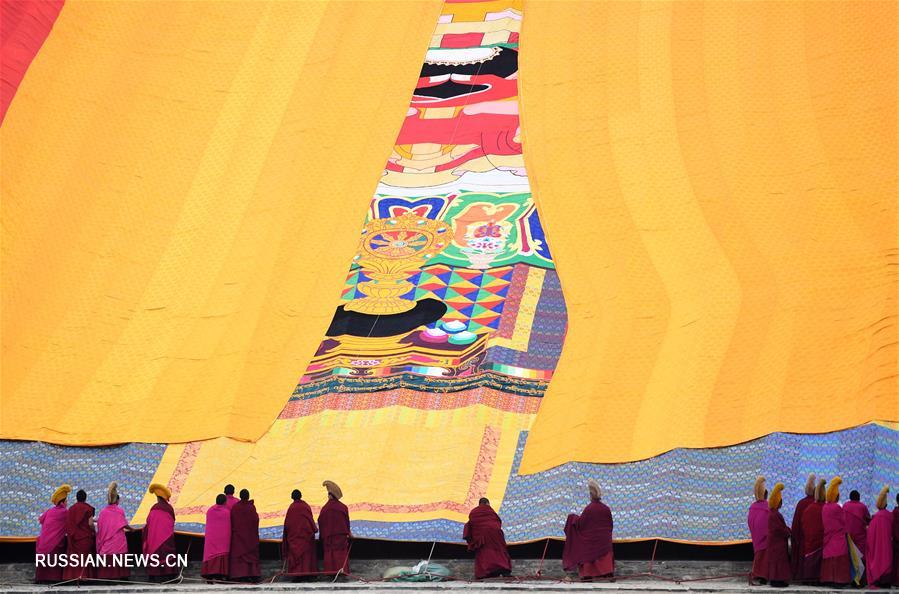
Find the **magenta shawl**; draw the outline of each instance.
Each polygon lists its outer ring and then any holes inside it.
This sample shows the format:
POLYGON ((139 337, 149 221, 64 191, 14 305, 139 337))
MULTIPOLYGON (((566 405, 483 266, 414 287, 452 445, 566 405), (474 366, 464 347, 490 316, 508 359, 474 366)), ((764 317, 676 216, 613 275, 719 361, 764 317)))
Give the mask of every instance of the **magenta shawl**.
POLYGON ((37 540, 36 547, 36 553, 40 553, 45 554, 54 552, 65 539, 66 535, 67 506, 65 500, 45 511, 39 518, 41 526, 40 534, 37 540))
POLYGON ((767 501, 755 501, 749 508, 748 519, 748 523, 754 551, 757 552, 766 549, 768 545, 768 523, 769 509, 767 501))
POLYGON ((868 573, 868 584, 875 584, 891 572, 893 561, 892 529, 893 513, 883 508, 876 513, 870 523, 867 530, 867 549, 865 557, 865 561, 868 573))
POLYGON ((226 508, 230 510, 233 506, 239 502, 240 500, 232 495, 226 495, 226 504, 225 502, 226 508))
POLYGON ((145 537, 143 551, 146 554, 154 554, 161 545, 174 536, 174 527, 175 521, 174 510, 168 502, 157 502, 152 508, 148 515, 145 529, 145 537))
POLYGON ((96 543, 98 554, 123 554, 128 552, 128 547, 124 529, 128 524, 124 511, 118 504, 109 504, 98 515, 96 543))
POLYGON ((206 522, 203 561, 208 561, 216 557, 228 554, 230 550, 231 530, 231 517, 227 502, 224 504, 211 506, 206 513, 206 522))
POLYGON ((823 558, 827 559, 837 557, 844 555, 848 555, 848 543, 846 537, 847 533, 845 525, 844 511, 838 503, 825 503, 822 509, 822 519, 824 531, 823 550, 823 558))
POLYGON ((871 519, 870 513, 867 507, 863 503, 850 500, 843 505, 845 523, 847 532, 862 555, 865 555, 866 547, 866 535, 867 527, 871 519))

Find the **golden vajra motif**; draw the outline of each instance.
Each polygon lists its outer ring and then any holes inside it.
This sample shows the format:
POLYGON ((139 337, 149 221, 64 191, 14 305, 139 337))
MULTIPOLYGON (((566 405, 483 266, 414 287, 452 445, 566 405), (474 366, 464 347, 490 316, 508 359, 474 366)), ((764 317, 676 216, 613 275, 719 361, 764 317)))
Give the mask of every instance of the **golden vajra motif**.
POLYGON ((407 280, 409 275, 447 247, 452 239, 449 227, 445 223, 418 216, 410 211, 401 216, 384 219, 374 219, 368 222, 362 232, 359 249, 353 260, 370 279, 357 285, 358 290, 366 296, 353 300, 344 306, 345 310, 374 315, 386 315, 407 312, 415 307, 416 301, 399 297, 413 289, 413 285, 407 280))

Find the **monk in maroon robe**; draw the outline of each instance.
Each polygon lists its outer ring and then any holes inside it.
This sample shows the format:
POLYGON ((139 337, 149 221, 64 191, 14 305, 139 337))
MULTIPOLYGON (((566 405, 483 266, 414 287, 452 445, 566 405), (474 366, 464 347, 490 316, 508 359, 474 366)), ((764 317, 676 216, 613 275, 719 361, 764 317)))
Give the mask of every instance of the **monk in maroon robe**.
POLYGON ((850 491, 850 501, 847 501, 843 506, 847 532, 863 557, 866 555, 866 539, 867 527, 871 520, 871 515, 867 506, 860 501, 860 493, 856 490, 850 491))
POLYGON ((36 555, 42 555, 43 561, 39 563, 36 558, 35 571, 35 583, 54 583, 63 581, 63 569, 59 561, 59 556, 65 553, 67 549, 66 529, 68 516, 67 503, 67 497, 72 488, 65 484, 57 488, 50 498, 52 506, 39 517, 41 528, 36 544, 36 555))
POLYGON ((892 510, 893 518, 892 528, 893 530, 893 543, 894 551, 893 564, 894 570, 893 585, 899 586, 899 493, 896 494, 896 507, 892 510))
MULTIPOLYGON (((79 490, 76 494, 76 503, 68 509, 66 522, 67 550, 68 555, 78 555, 79 563, 67 566, 63 572, 63 580, 88 580, 96 577, 96 567, 90 564, 89 556, 94 555, 96 551, 95 544, 95 523, 94 519, 95 509, 90 505, 86 503, 87 495, 84 490, 79 490)), ((71 556, 68 562, 72 562, 71 556)))
POLYGON ((315 536, 317 529, 310 506, 302 498, 301 491, 294 489, 291 494, 292 502, 286 513, 282 537, 282 556, 285 561, 287 574, 294 576, 295 581, 301 577, 315 575, 318 571, 318 566, 315 542, 315 536))
POLYGON ((750 505, 747 518, 747 522, 752 542, 754 555, 750 579, 762 584, 767 583, 767 539, 768 507, 767 501, 768 493, 765 487, 766 481, 764 477, 760 476, 755 480, 754 489, 755 501, 750 505))
POLYGON ((146 523, 142 531, 142 553, 156 556, 156 562, 148 564, 146 571, 148 578, 155 582, 164 582, 174 579, 179 573, 175 557, 177 553, 174 531, 175 521, 175 514, 174 509, 169 502, 171 498, 171 492, 166 486, 155 483, 148 488, 149 493, 156 495, 157 501, 152 507, 148 515, 146 523))
POLYGON ((352 537, 349 515, 347 506, 340 502, 342 495, 341 489, 333 481, 324 481, 323 485, 328 491, 328 500, 321 509, 318 520, 320 538, 323 545, 323 558, 324 572, 333 574, 338 573, 349 574, 349 560, 350 541, 352 537))
POLYGON ((824 532, 823 528, 822 511, 825 500, 825 488, 827 482, 820 478, 815 489, 815 501, 805 508, 802 519, 802 549, 794 548, 794 553, 802 558, 802 568, 801 579, 804 583, 816 585, 820 582, 820 574, 823 549, 823 540, 824 532))
POLYGON ((568 516, 564 530, 566 537, 562 556, 563 566, 566 571, 572 571, 577 568, 580 578, 586 581, 599 577, 611 577, 614 573, 614 559, 612 545, 613 519, 610 508, 601 502, 601 491, 599 485, 591 479, 587 484, 591 500, 580 515, 572 514, 568 516))
POLYGON ((247 489, 241 489, 240 494, 240 500, 231 509, 231 536, 229 566, 229 576, 234 581, 257 582, 261 576, 259 561, 259 517, 254 504, 247 489))
POLYGON ((777 483, 772 490, 769 500, 769 512, 767 532, 768 536, 767 554, 766 554, 768 566, 767 573, 769 584, 773 587, 783 587, 787 586, 792 574, 792 570, 789 555, 789 541, 791 533, 780 511, 782 504, 782 491, 785 486, 781 483, 777 483))
POLYGON ((893 536, 892 532, 893 514, 886 509, 889 486, 884 486, 876 500, 877 511, 868 527, 866 546, 866 572, 868 583, 878 587, 889 587, 893 577, 893 536))
POLYGON ((814 497, 815 493, 816 482, 814 474, 810 474, 807 478, 805 489, 806 496, 799 501, 796 505, 792 519, 791 528, 791 542, 792 546, 791 565, 792 576, 795 581, 802 581, 803 549, 803 545, 802 516, 807 507, 815 501, 814 497))
POLYGON ((226 504, 226 494, 218 494, 214 505, 207 510, 205 530, 203 560, 200 575, 208 581, 226 580, 229 574, 229 567, 231 532, 231 513, 226 504))
POLYGON ((478 506, 472 509, 469 515, 469 521, 464 525, 463 538, 468 544, 468 550, 475 551, 475 579, 481 579, 500 576, 507 576, 511 574, 511 562, 503 532, 501 519, 491 506, 487 498, 480 498, 478 506))

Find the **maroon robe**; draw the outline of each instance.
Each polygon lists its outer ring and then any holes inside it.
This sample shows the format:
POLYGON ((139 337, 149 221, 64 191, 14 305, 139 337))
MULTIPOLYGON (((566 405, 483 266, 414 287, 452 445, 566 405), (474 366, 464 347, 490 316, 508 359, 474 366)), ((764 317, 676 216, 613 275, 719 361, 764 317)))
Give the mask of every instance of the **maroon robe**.
POLYGON ((177 551, 173 528, 167 538, 153 550, 148 550, 149 547, 148 538, 151 528, 150 523, 154 511, 167 514, 171 516, 173 523, 175 519, 175 513, 173 508, 168 501, 159 501, 151 507, 147 524, 143 527, 142 532, 143 552, 146 554, 156 554, 158 557, 158 566, 146 566, 146 572, 149 577, 165 578, 177 575, 180 571, 176 565, 167 565, 166 563, 172 560, 168 555, 175 555, 177 551))
POLYGON ((254 500, 241 500, 231 508, 231 539, 229 557, 229 578, 234 579, 258 579, 261 575, 259 560, 259 517, 254 504, 254 500))
POLYGON ((315 536, 317 529, 310 506, 303 500, 293 501, 288 509, 285 519, 282 538, 282 555, 286 562, 287 573, 293 575, 310 575, 318 572, 318 566, 315 542, 315 536))
POLYGON ((892 527, 894 552, 893 563, 894 574, 893 581, 893 585, 899 585, 899 504, 892 510, 893 518, 892 527))
POLYGON ((463 527, 463 539, 468 542, 468 550, 475 551, 475 578, 480 579, 511 573, 511 562, 503 532, 501 519, 489 504, 482 504, 472 509, 469 515, 469 520, 463 527))
POLYGON ((865 562, 867 579, 869 584, 878 584, 884 586, 888 586, 892 580, 893 574, 893 537, 892 530, 893 514, 885 509, 881 509, 874 516, 868 527, 865 562))
POLYGON ((813 502, 803 511, 802 524, 802 548, 800 549, 794 546, 794 555, 802 557, 802 564, 801 581, 815 583, 819 582, 823 545, 823 539, 824 533, 822 516, 823 502, 813 502))
POLYGON ((769 513, 768 524, 768 543, 766 556, 768 565, 767 572, 768 580, 772 582, 789 582, 792 572, 790 561, 788 544, 791 532, 779 510, 771 509, 769 513))
POLYGON ((68 566, 63 569, 63 580, 78 580, 92 579, 96 577, 96 568, 92 566, 86 567, 82 566, 87 562, 87 556, 95 554, 96 550, 94 528, 90 526, 89 519, 94 517, 95 509, 85 502, 77 502, 67 510, 66 528, 67 546, 66 553, 70 555, 75 554, 81 555, 82 563, 77 567, 68 566))
POLYGON ((803 513, 814 501, 814 497, 806 496, 797 503, 793 516, 791 526, 791 545, 792 543, 791 567, 792 575, 794 580, 802 580, 803 552, 803 541, 802 518, 803 513))
MULTIPOLYGON (((564 530, 566 537, 562 557, 564 570, 570 571, 601 561, 602 569, 613 569, 612 545, 613 518, 609 507, 597 500, 588 504, 580 515, 572 514, 568 516, 564 530), (607 559, 612 563, 606 563, 607 559)), ((582 577, 598 577, 600 576, 584 573, 582 577)), ((603 575, 607 575, 613 571, 604 571, 603 575)))
POLYGON ((327 502, 321 509, 318 521, 320 538, 322 542, 324 558, 323 563, 325 573, 334 573, 341 571, 346 574, 349 570, 348 558, 349 554, 350 522, 347 507, 338 500, 329 498, 327 502))

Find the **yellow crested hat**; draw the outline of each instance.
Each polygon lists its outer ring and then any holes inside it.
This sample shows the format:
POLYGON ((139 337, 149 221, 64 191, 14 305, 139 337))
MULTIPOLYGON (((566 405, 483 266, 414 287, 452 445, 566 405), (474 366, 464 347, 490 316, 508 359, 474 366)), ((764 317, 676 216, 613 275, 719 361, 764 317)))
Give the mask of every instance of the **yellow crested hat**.
POLYGON ((72 488, 69 484, 63 484, 56 489, 52 495, 50 500, 53 505, 56 505, 63 500, 67 498, 68 494, 71 492, 72 488))
POLYGON ((149 486, 148 493, 154 494, 168 501, 172 495, 171 491, 164 485, 158 483, 154 483, 149 486))
POLYGON ((338 500, 342 498, 342 491, 338 485, 332 481, 326 479, 322 484, 326 489, 328 493, 338 500))
POLYGON ((756 480, 754 486, 754 494, 757 501, 761 501, 765 500, 765 484, 766 480, 763 476, 759 476, 756 480))
POLYGON ((838 476, 833 478, 827 488, 826 495, 826 502, 831 503, 836 502, 839 497, 839 486, 842 482, 842 478, 838 476))
POLYGON ((877 509, 886 509, 887 505, 887 495, 889 492, 889 486, 885 485, 881 490, 876 500, 876 505, 877 509))
POLYGON ((775 510, 779 508, 782 502, 782 492, 784 488, 783 483, 776 483, 772 490, 769 498, 768 503, 770 509, 775 510))
POLYGON ((826 494, 826 487, 827 481, 821 477, 818 482, 814 492, 815 502, 824 502, 826 494))

